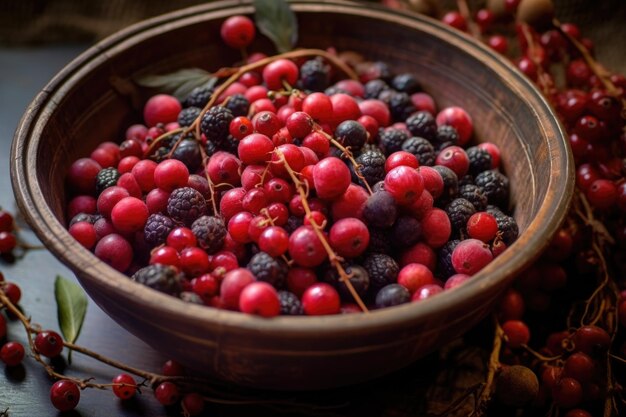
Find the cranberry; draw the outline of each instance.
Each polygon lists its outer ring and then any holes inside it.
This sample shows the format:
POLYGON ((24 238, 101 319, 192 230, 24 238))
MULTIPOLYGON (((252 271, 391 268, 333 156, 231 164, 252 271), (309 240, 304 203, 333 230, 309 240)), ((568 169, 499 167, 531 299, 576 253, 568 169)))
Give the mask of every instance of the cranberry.
POLYGON ((455 288, 461 285, 467 281, 471 279, 471 276, 464 274, 454 274, 447 279, 445 283, 444 288, 446 290, 455 288))
POLYGON ((196 393, 187 393, 183 398, 181 402, 182 407, 184 411, 185 415, 192 416, 199 416, 203 413, 204 409, 204 399, 200 394, 196 393))
POLYGON ((442 18, 442 22, 459 30, 463 31, 467 31, 467 23, 465 19, 461 13, 457 11, 450 11, 445 14, 442 18))
POLYGON ((197 247, 191 247, 183 250, 180 254, 180 264, 183 271, 189 276, 195 277, 207 272, 208 272, 210 265, 209 255, 203 250, 197 247))
POLYGON ((18 342, 6 342, 0 350, 0 358, 7 366, 12 367, 19 365, 22 361, 24 357, 25 351, 23 346, 18 342))
POLYGON ((481 241, 476 239, 466 239, 457 245, 452 254, 452 264, 457 273, 463 273, 469 275, 473 275, 479 271, 489 263, 493 258, 492 254, 488 245, 481 241))
POLYGON ((102 168, 97 162, 90 158, 82 158, 75 161, 70 167, 68 174, 67 179, 72 190, 78 193, 93 194, 95 193, 96 180, 96 176, 102 168))
POLYGON ((237 15, 235 16, 231 16, 222 23, 220 31, 221 37, 225 44, 234 48, 244 48, 251 43, 255 36, 255 26, 253 21, 245 16, 237 15))
POLYGON ((576 60, 572 60, 567 67, 566 72, 566 77, 568 82, 571 86, 578 87, 583 87, 588 84, 592 74, 591 70, 586 63, 581 59, 576 60))
POLYGON ((405 205, 409 205, 418 199, 423 191, 424 187, 424 182, 421 175, 416 169, 406 166, 400 166, 395 168, 394 168, 385 175, 384 183, 385 191, 389 192, 394 198, 398 204, 405 205))
POLYGON ((330 120, 333 115, 333 104, 328 96, 322 93, 312 93, 305 98, 302 104, 302 111, 310 115, 316 122, 325 122, 330 120))
POLYGON ((120 272, 123 272, 128 269, 133 259, 133 251, 132 247, 125 238, 117 234, 109 234, 101 239, 97 244, 94 251, 96 256, 101 260, 120 272))
POLYGON ((162 368, 162 374, 165 376, 181 376, 185 375, 185 370, 183 366, 179 363, 173 360, 169 360, 164 363, 164 364, 162 368))
POLYGON ((164 94, 159 94, 150 98, 145 104, 143 112, 145 122, 147 126, 154 126, 160 123, 166 124, 170 122, 175 122, 177 119, 182 107, 180 103, 175 97, 164 94))
POLYGON ((468 113, 463 109, 459 107, 448 107, 439 112, 436 117, 436 121, 438 125, 449 125, 455 128, 459 135, 459 145, 463 145, 467 143, 472 136, 473 128, 473 123, 468 113))
POLYGON ((307 288, 308 288, 317 282, 317 276, 314 270, 306 268, 293 267, 289 269, 287 277, 287 285, 288 289, 299 297, 301 297, 307 288))
POLYGON ((241 165, 241 161, 233 155, 227 152, 219 151, 210 157, 209 161, 206 168, 206 172, 211 180, 214 184, 228 184, 234 186, 238 186, 241 181, 240 169, 241 165))
POLYGON ((609 348, 611 341, 609 334, 602 328, 595 326, 583 326, 575 332, 572 339, 575 347, 577 350, 593 357, 598 354, 605 352, 609 348))
POLYGON ((6 282, 4 288, 4 292, 9 299, 11 303, 15 305, 18 304, 21 298, 21 291, 19 286, 13 283, 9 282, 6 282))
POLYGON ((111 212, 111 219, 116 229, 123 233, 132 233, 143 229, 149 215, 149 210, 144 202, 134 197, 125 197, 118 202, 113 208, 111 212))
POLYGON ((413 168, 419 168, 419 162, 416 156, 408 152, 404 151, 397 151, 388 156, 385 162, 385 172, 388 173, 393 169, 402 166, 413 168))
POLYGON ((73 198, 68 205, 68 218, 72 218, 80 213, 91 214, 95 214, 97 209, 97 200, 91 196, 82 195, 73 198))
POLYGON ((254 215, 248 212, 243 211, 238 213, 229 219, 228 224, 228 232, 232 238, 235 242, 244 244, 250 242, 251 238, 249 234, 249 227, 254 215))
POLYGON ((369 243, 369 232, 367 226, 361 221, 355 218, 346 218, 337 221, 330 229, 329 242, 331 246, 339 256, 351 258, 359 256, 366 250, 369 243))
POLYGON ((518 59, 516 63, 518 69, 525 75, 532 80, 536 82, 538 75, 537 66, 529 57, 523 56, 518 59))
POLYGON ((226 242, 225 242, 225 250, 215 253, 211 258, 211 264, 210 269, 217 270, 215 269, 220 268, 227 272, 237 268, 239 266, 236 254, 226 249, 226 242))
POLYGON ((291 186, 288 182, 283 179, 277 178, 273 178, 266 182, 264 186, 264 190, 266 194, 269 201, 273 203, 287 203, 291 200, 293 193, 291 186))
POLYGON ((269 217, 273 219, 275 225, 279 226, 283 226, 288 222, 289 212, 287 208, 284 204, 276 202, 271 204, 267 206, 267 210, 269 217))
POLYGON ((332 218, 336 221, 343 218, 354 217, 362 219, 362 213, 364 205, 369 196, 368 192, 362 187, 352 183, 350 183, 346 191, 332 202, 330 210, 332 218))
POLYGON ((148 133, 148 128, 141 124, 134 124, 127 129, 125 133, 125 140, 135 140, 140 142, 144 141, 148 133))
POLYGON ((260 164, 269 161, 272 155, 274 149, 274 145, 269 137, 263 134, 258 133, 254 133, 247 136, 240 141, 238 147, 238 153, 239 157, 243 163, 248 165, 255 164, 260 164))
POLYGON ((487 31, 491 26, 495 20, 495 16, 493 12, 488 9, 484 8, 478 10, 475 15, 475 21, 479 26, 482 32, 487 31))
POLYGON ((156 249, 152 252, 150 257, 149 264, 160 264, 173 266, 179 268, 180 266, 180 257, 177 250, 172 247, 168 246, 164 246, 156 249))
POLYGON ((438 248, 444 245, 448 241, 451 234, 451 223, 445 211, 437 208, 433 208, 422 217, 422 227, 425 243, 434 248, 438 248))
POLYGON ((17 245, 17 240, 14 234, 9 232, 0 232, 0 254, 7 254, 11 252, 17 245))
POLYGON ((380 100, 374 99, 368 99, 370 100, 365 100, 358 103, 359 109, 362 115, 371 117, 375 119, 379 126, 384 127, 389 125, 391 121, 391 115, 388 107, 385 103, 380 100))
POLYGON ((157 165, 154 171, 154 182, 156 186, 166 191, 170 192, 176 189, 187 185, 189 178, 189 172, 187 166, 181 161, 174 159, 170 159, 162 162, 157 165))
POLYGON ((54 407, 61 412, 71 411, 78 405, 80 398, 80 390, 75 382, 68 380, 59 380, 53 384, 50 390, 50 399, 54 407))
POLYGON ((585 140, 591 143, 597 142, 603 139, 606 133, 604 128, 604 124, 594 117, 593 116, 585 115, 578 119, 575 124, 574 131, 580 138, 585 140))
POLYGON ((449 146, 444 149, 437 155, 435 163, 446 167, 452 170, 456 174, 458 178, 462 178, 467 173, 469 169, 470 162, 465 150, 457 146, 449 146))
POLYGON ((169 234, 166 240, 167 245, 172 247, 180 252, 184 249, 190 247, 195 247, 197 244, 197 240, 191 229, 184 227, 179 227, 172 230, 169 234))
POLYGON ((319 315, 338 314, 340 311, 340 300, 339 295, 333 287, 325 283, 316 283, 307 288, 302 295, 302 303, 305 314, 310 315, 319 315))
MULTIPOLYGON (((155 173, 157 166, 156 162, 149 160, 142 160, 135 165, 131 171, 132 174, 143 192, 148 192, 156 187, 155 180, 155 173)), ((170 189, 166 191, 173 191, 170 189)))
POLYGON ((299 72, 298 68, 294 62, 286 59, 279 59, 265 66, 262 72, 263 79, 265 83, 270 90, 282 90, 286 84, 289 86, 294 86, 298 80, 299 72))
POLYGON ((417 111, 426 111, 435 117, 437 111, 436 104, 433 98, 429 94, 422 92, 417 92, 410 96, 412 104, 414 105, 417 111))
POLYGON ((501 321, 520 320, 523 316, 525 309, 524 299, 520 293, 514 289, 508 289, 506 293, 501 298, 498 305, 498 314, 501 321))
POLYGON ((60 335, 56 332, 50 330, 46 331, 39 332, 35 338, 34 343, 35 348, 38 353, 46 357, 51 358, 55 357, 59 355, 63 349, 63 340, 60 335))
POLYGON ((576 175, 576 183, 578 187, 585 191, 597 180, 601 179, 600 174, 594 165, 588 164, 582 164, 577 168, 576 175))
POLYGON ((467 222, 467 232, 470 237, 486 243, 494 239, 498 231, 498 226, 494 216, 485 212, 479 212, 472 215, 467 222))
POLYGON ((331 199, 341 196, 347 189, 351 182, 351 175, 349 169, 339 158, 333 157, 328 157, 317 163, 313 168, 313 176, 316 193, 319 197, 325 199, 331 199))
POLYGON ((489 37, 487 41, 488 45, 497 52, 501 54, 506 55, 508 48, 508 42, 505 36, 499 35, 494 35, 489 37))
POLYGON ((431 270, 425 265, 414 263, 410 263, 402 268, 399 272, 397 282, 408 290, 410 294, 414 293, 420 288, 430 284, 435 284, 435 279, 431 270))
POLYGON ((581 352, 575 352, 566 359, 563 370, 563 377, 568 377, 573 378, 582 383, 590 382, 594 378, 596 371, 596 366, 592 358, 581 352))
POLYGON ((314 123, 311 117, 307 113, 303 112, 294 112, 287 118, 286 123, 286 127, 293 138, 303 138, 310 134, 314 123))
POLYGON ((239 308, 243 313, 258 315, 264 317, 273 317, 279 315, 280 311, 280 304, 277 292, 276 291, 273 286, 265 282, 254 282, 244 287, 240 295, 239 302, 239 308))
POLYGON ((485 150, 490 154, 492 163, 490 168, 494 169, 499 168, 501 159, 501 154, 500 150, 496 144, 489 142, 479 143, 478 147, 485 150))
POLYGON ((159 188, 155 188, 147 194, 145 199, 146 205, 150 214, 161 213, 165 213, 167 210, 167 206, 170 193, 159 188))
POLYGON ((1 209, 0 210, 0 232, 10 232, 12 231, 14 227, 14 223, 13 216, 8 212, 1 209))
POLYGON ((174 405, 180 398, 180 394, 177 386, 170 382, 162 382, 155 390, 155 396, 158 402, 163 405, 166 406, 174 405))
POLYGON ((253 242, 258 242, 259 239, 263 231, 270 226, 270 222, 268 220, 265 216, 260 215, 255 217, 250 221, 248 229, 248 234, 250 238, 253 242))
POLYGON ((117 156, 111 152, 105 149, 101 148, 97 148, 90 154, 90 158, 96 162, 103 168, 107 168, 114 167, 118 164, 119 160, 119 153, 117 156))
POLYGON ((286 253, 289 245, 289 234, 282 227, 272 226, 263 230, 258 240, 259 248, 273 257, 277 257, 286 253))
POLYGON ((542 372, 541 377, 542 382, 548 390, 553 390, 556 386, 557 382, 560 381, 563 369, 562 367, 547 365, 542 372))
POLYGON ((440 293, 445 290, 439 285, 435 284, 429 284, 421 287, 416 290, 413 294, 411 298, 413 302, 424 300, 440 293))
POLYGON ((614 182, 604 179, 599 179, 594 181, 586 191, 585 194, 592 206, 600 210, 606 210, 616 206, 618 194, 618 189, 614 182))
POLYGON ((322 158, 326 157, 329 151, 330 147, 330 143, 327 137, 318 131, 314 131, 305 137, 302 142, 302 146, 313 150, 318 157, 318 158, 322 158))
POLYGON ((133 175, 131 170, 131 173, 122 174, 120 178, 118 179, 117 186, 121 187, 127 190, 130 196, 137 198, 142 198, 142 191, 137 181, 133 175))
POLYGON ((322 263, 327 257, 327 253, 323 245, 312 226, 301 226, 294 231, 290 236, 289 241, 289 253, 292 259, 299 265, 305 267, 313 267, 322 263))
POLYGON ((273 176, 269 170, 265 166, 261 165, 248 165, 243 171, 241 175, 241 183, 244 189, 249 191, 257 187, 263 185, 262 181, 265 180, 266 181, 272 178, 273 176))
POLYGON ((432 271, 434 271, 436 266, 437 261, 437 257, 435 253, 432 248, 428 245, 422 242, 419 242, 406 250, 401 254, 400 261, 400 265, 404 267, 405 266, 414 263, 421 264, 426 266, 432 271))
POLYGON ((510 320, 502 323, 502 329, 507 339, 508 345, 512 348, 518 348, 528 343, 530 339, 530 332, 527 325, 523 322, 518 320, 510 320))
POLYGON ((238 268, 226 273, 222 282, 220 289, 220 298, 225 308, 235 310, 239 308, 240 295, 245 287, 255 281, 255 277, 248 269, 242 268, 238 268))
POLYGON ((122 373, 116 376, 113 380, 113 384, 115 384, 112 388, 114 395, 123 400, 127 400, 134 396, 137 390, 137 386, 135 381, 133 377, 127 374, 122 373))
POLYGON ((236 139, 240 140, 249 135, 253 133, 253 127, 252 123, 248 118, 243 116, 235 117, 230 123, 229 128, 229 133, 236 139))
POLYGON ((572 378, 564 377, 558 381, 552 391, 552 396, 554 401, 559 407, 570 408, 575 406, 581 402, 583 398, 583 391, 580 382, 572 378))
POLYGON ((282 161, 283 157, 287 165, 296 173, 300 172, 305 165, 304 155, 298 146, 291 144, 284 144, 277 147, 275 152, 271 157, 272 162, 270 167, 273 174, 277 177, 289 179, 290 175, 282 161))

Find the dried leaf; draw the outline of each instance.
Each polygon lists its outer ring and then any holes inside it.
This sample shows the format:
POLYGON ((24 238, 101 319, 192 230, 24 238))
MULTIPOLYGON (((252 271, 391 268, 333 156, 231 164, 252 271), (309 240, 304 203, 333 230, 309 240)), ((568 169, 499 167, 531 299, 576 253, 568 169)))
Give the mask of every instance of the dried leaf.
POLYGON ((292 49, 297 42, 298 32, 297 20, 287 1, 283 0, 254 0, 255 14, 255 19, 256 25, 262 33, 272 40, 276 47, 279 53, 283 53, 292 49))
POLYGON ((186 68, 171 73, 158 75, 147 75, 136 78, 135 80, 139 85, 156 89, 161 92, 174 95, 178 99, 182 101, 189 95, 194 88, 199 87, 212 87, 217 83, 217 78, 211 73, 205 70, 198 68, 186 68))
MULTIPOLYGON (((57 305, 57 311, 59 326, 65 340, 71 343, 76 341, 82 328, 86 313, 88 301, 83 289, 78 285, 58 275, 55 281, 55 297, 57 305)), ((71 350, 68 356, 68 362, 71 363, 71 350)))

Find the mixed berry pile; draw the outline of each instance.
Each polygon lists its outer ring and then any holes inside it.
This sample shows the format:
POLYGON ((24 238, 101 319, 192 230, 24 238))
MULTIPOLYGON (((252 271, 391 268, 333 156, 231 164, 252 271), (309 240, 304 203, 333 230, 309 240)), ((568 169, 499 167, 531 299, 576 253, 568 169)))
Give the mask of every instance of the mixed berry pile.
MULTIPOLYGON (((144 104, 144 124, 129 126, 120 144, 107 142, 72 164, 67 176, 69 231, 77 240, 118 271, 125 272, 135 281, 193 303, 266 316, 334 314, 387 307, 425 299, 462 283, 483 268, 517 238, 518 227, 508 212, 509 180, 500 170, 500 150, 492 143, 473 144, 473 123, 467 111, 458 107, 439 108, 412 73, 395 74, 384 62, 361 62, 352 69, 331 53, 290 58, 253 53, 247 63, 253 68, 212 87, 197 87, 182 102, 168 94, 155 94, 144 104)), ((222 39, 234 48, 247 45, 255 35, 252 22, 240 16, 223 24, 222 39)))

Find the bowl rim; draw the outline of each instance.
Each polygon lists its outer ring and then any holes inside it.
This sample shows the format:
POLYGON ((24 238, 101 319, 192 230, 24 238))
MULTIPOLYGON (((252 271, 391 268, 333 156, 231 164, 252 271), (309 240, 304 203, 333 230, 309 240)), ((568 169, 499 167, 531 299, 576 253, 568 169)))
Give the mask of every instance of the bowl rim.
POLYGON ((73 240, 64 226, 56 218, 46 203, 37 180, 37 151, 42 136, 36 135, 37 128, 43 126, 56 106, 53 97, 71 87, 75 76, 90 64, 106 58, 107 52, 127 41, 131 42, 162 25, 171 24, 176 28, 192 19, 217 19, 233 14, 251 14, 253 10, 250 1, 227 0, 190 7, 142 21, 113 34, 92 46, 64 67, 42 90, 31 103, 24 114, 15 133, 11 149, 11 177, 14 193, 20 210, 37 235, 54 255, 73 270, 82 279, 92 280, 100 286, 112 287, 114 291, 129 294, 145 306, 199 325, 211 324, 217 328, 261 331, 272 337, 288 334, 292 337, 318 337, 323 333, 348 334, 352 331, 372 331, 406 326, 410 323, 423 320, 462 303, 478 291, 487 291, 503 284, 539 256, 566 216, 574 189, 573 158, 561 126, 549 104, 533 84, 506 59, 474 39, 429 17, 373 6, 338 0, 317 1, 297 0, 291 3, 296 13, 313 12, 331 12, 389 21, 445 39, 506 79, 509 86, 524 92, 524 99, 533 110, 543 129, 547 128, 548 157, 558 169, 552 169, 546 195, 535 217, 513 245, 469 281, 451 291, 445 291, 433 299, 374 311, 370 314, 359 314, 307 317, 275 317, 270 320, 246 314, 191 304, 131 281, 128 277, 96 258, 94 254, 73 240))

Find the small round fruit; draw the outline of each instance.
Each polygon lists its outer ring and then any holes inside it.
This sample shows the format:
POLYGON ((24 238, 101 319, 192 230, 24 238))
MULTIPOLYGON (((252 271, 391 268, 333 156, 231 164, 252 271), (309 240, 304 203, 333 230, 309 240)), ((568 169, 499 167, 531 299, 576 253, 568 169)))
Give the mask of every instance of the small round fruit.
POLYGON ((233 48, 242 48, 246 47, 251 43, 255 36, 256 31, 255 29, 254 22, 246 16, 238 15, 229 18, 223 22, 220 31, 222 39, 227 45, 233 48))
POLYGON ((158 402, 163 405, 166 406, 174 405, 179 399, 180 395, 178 387, 174 384, 170 382, 162 382, 155 390, 155 396, 158 402))
POLYGON ((50 399, 54 407, 61 412, 71 411, 78 405, 80 398, 80 390, 75 382, 68 380, 59 380, 53 384, 50 390, 50 399))
POLYGON ((496 385, 496 394, 498 399, 502 404, 514 407, 521 407, 533 401, 539 393, 539 382, 537 377, 534 372, 525 366, 515 365, 504 367, 498 377, 496 385))
POLYGON ((302 303, 305 314, 310 315, 319 315, 340 314, 340 298, 338 293, 331 285, 324 283, 316 283, 306 289, 302 297, 302 303))
POLYGON ((367 248, 370 238, 369 232, 367 227, 361 220, 354 218, 346 218, 338 221, 331 227, 329 237, 329 242, 332 248, 336 251, 339 256, 350 258, 354 258, 362 254, 367 248))
POLYGON ((401 166, 394 168, 387 173, 384 180, 384 189, 392 195, 397 203, 401 205, 409 205, 417 200, 421 195, 424 189, 424 182, 420 173, 414 168, 407 166, 401 166))
POLYGON ((479 271, 493 260, 493 256, 488 245, 481 241, 476 239, 466 239, 457 245, 452 254, 452 264, 456 272, 462 274, 473 275, 479 271))
POLYGON ((178 116, 182 108, 180 103, 174 96, 163 94, 157 94, 149 99, 144 106, 144 119, 147 125, 151 127, 159 123, 167 124, 168 123, 177 121, 178 116))
POLYGON ((137 386, 135 381, 133 377, 127 374, 122 373, 116 376, 113 380, 113 384, 117 384, 112 387, 114 395, 123 400, 127 400, 134 396, 137 390, 137 386))
POLYGON ((528 326, 523 322, 519 320, 510 320, 502 324, 502 329, 510 347, 515 348, 521 347, 523 345, 528 343, 530 339, 530 332, 528 326))
POLYGON ((116 204, 111 212, 111 219, 114 226, 117 230, 123 233, 133 233, 143 229, 149 216, 149 211, 145 203, 140 199, 133 197, 125 197, 116 204))
POLYGON ((276 291, 273 286, 265 282, 253 282, 244 288, 241 293, 239 300, 239 309, 244 313, 258 315, 264 317, 273 317, 279 315, 280 311, 280 302, 276 291))
POLYGON ((23 345, 18 342, 6 342, 0 350, 0 358, 7 366, 12 367, 19 365, 22 361, 24 357, 25 351, 23 345))
POLYGON ((63 348, 63 341, 61 337, 58 333, 54 331, 49 330, 47 331, 43 331, 37 334, 34 341, 35 348, 38 353, 46 357, 51 358, 58 356, 61 352, 63 348))
POLYGON ((319 197, 323 199, 333 199, 342 195, 347 189, 351 182, 351 176, 350 171, 346 164, 338 158, 334 157, 329 157, 323 159, 313 167, 313 179, 316 192, 319 197))

